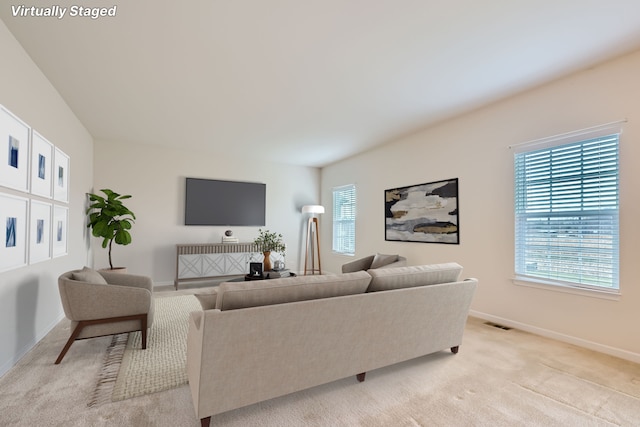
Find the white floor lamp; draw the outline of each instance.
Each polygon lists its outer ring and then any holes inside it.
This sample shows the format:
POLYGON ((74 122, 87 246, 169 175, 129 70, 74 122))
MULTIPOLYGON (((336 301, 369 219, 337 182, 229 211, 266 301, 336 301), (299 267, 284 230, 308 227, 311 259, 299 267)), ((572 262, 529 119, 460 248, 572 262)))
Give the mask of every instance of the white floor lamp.
POLYGON ((323 206, 319 205, 306 205, 302 207, 302 213, 310 215, 308 219, 305 253, 305 260, 304 275, 317 273, 321 275, 320 247, 319 236, 318 219, 315 215, 323 214, 325 210, 323 206), (317 270, 315 266, 315 256, 317 253, 317 270), (310 259, 310 268, 307 267, 310 259))

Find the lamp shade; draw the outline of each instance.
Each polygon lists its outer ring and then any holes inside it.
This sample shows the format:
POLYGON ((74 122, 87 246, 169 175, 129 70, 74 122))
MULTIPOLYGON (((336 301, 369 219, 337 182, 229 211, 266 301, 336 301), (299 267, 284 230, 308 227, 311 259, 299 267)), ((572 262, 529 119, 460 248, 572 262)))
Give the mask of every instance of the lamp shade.
POLYGON ((302 213, 305 214, 323 214, 325 211, 324 207, 320 205, 306 205, 302 207, 302 213))

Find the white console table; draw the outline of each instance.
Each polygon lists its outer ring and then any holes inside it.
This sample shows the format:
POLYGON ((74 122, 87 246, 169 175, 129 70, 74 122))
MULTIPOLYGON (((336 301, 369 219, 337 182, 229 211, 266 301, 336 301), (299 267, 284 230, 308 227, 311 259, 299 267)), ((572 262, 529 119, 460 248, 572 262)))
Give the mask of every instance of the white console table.
MULTIPOLYGON (((174 286, 177 291, 179 282, 189 281, 204 280, 218 277, 244 275, 249 272, 249 262, 262 262, 264 257, 254 243, 220 243, 216 244, 177 244, 176 271, 174 286)), ((282 259, 282 255, 277 253, 271 253, 272 261, 282 259)))

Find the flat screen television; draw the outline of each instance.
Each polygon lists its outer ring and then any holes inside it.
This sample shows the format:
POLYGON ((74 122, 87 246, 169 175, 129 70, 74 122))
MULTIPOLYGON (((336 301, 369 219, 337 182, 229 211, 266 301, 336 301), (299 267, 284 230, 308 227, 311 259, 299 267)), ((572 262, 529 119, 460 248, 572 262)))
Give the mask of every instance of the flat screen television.
POLYGON ((260 183, 229 181, 192 178, 186 178, 185 217, 185 225, 245 226, 265 226, 266 190, 266 184, 260 183))

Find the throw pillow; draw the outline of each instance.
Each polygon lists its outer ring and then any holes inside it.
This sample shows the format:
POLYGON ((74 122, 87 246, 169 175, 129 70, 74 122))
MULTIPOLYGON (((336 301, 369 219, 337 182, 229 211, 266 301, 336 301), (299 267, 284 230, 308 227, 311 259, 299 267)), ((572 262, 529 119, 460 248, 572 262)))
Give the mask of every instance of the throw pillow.
POLYGON ((381 254, 377 253, 374 257, 374 258, 370 267, 372 269, 376 269, 395 262, 398 260, 398 255, 389 255, 381 254))
POLYGON ((201 305, 203 310, 215 309, 217 297, 217 292, 215 289, 207 293, 197 294, 193 295, 197 298, 201 305))
POLYGON ((72 278, 75 280, 85 282, 91 284, 102 284, 107 285, 108 283, 104 278, 99 272, 95 270, 85 266, 82 270, 72 272, 72 278))

